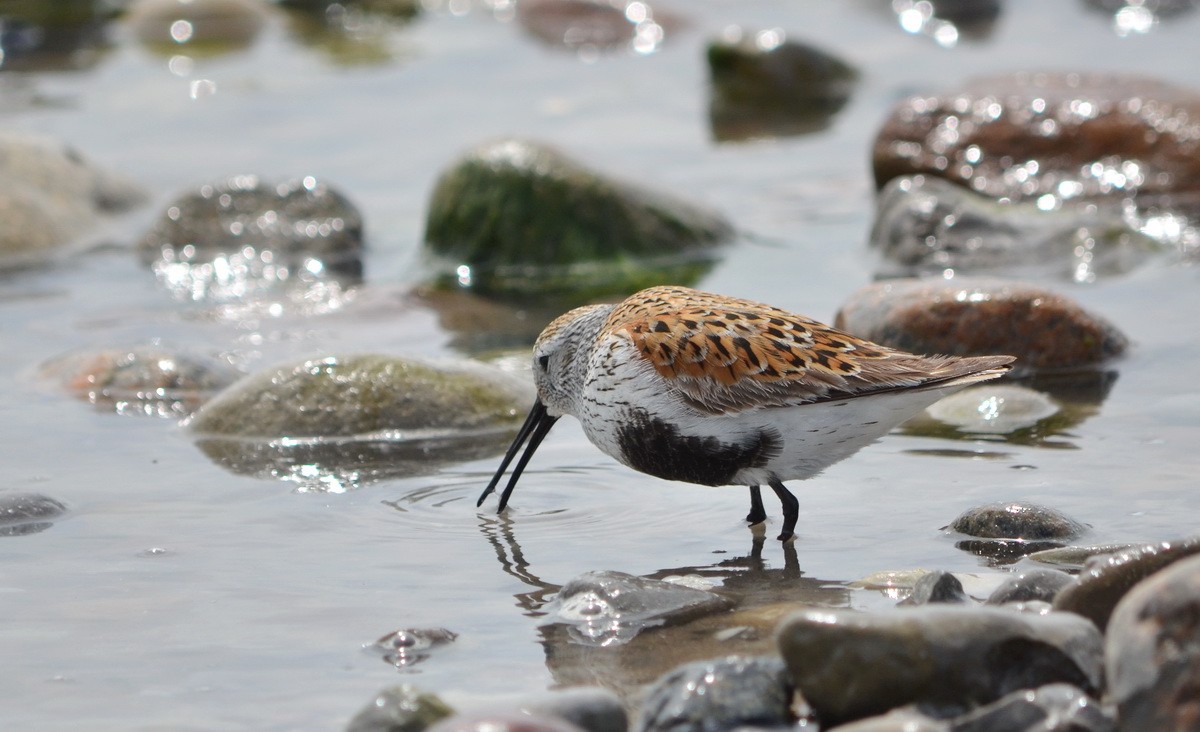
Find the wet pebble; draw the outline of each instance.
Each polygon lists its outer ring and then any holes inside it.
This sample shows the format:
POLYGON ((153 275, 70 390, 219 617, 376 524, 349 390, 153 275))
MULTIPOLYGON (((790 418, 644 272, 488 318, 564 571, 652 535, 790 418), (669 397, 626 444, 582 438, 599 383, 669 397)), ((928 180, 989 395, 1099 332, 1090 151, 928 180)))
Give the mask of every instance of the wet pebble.
POLYGON ((783 663, 778 658, 729 656, 724 658, 695 662, 678 667, 657 681, 648 692, 637 721, 633 728, 634 732, 722 732, 744 726, 765 728, 786 727, 792 722, 790 708, 793 690, 783 663))
POLYGON ((837 314, 834 326, 860 337, 909 352, 960 355, 1010 354, 1018 358, 1013 368, 1023 372, 1096 366, 1125 352, 1129 341, 1114 325, 1088 312, 1065 296, 1029 284, 996 279, 955 277, 949 280, 904 279, 873 283, 853 293, 837 314))
POLYGON ((1035 567, 1021 570, 1007 579, 990 594, 985 603, 989 605, 1000 605, 1008 603, 1039 601, 1047 603, 1052 602, 1055 596, 1066 587, 1074 583, 1076 578, 1066 572, 1035 567))
POLYGON ((939 570, 928 573, 918 579, 913 587, 912 594, 898 604, 902 606, 934 604, 941 603, 960 604, 970 601, 960 580, 951 573, 939 570))
POLYGON ((920 703, 922 711, 948 718, 1017 690, 1058 682, 1070 683, 1094 694, 1102 687, 1102 640, 1095 626, 1070 612, 1041 615, 1020 614, 997 608, 932 605, 878 613, 813 608, 797 614, 782 623, 778 635, 779 648, 795 684, 824 726, 879 714, 909 703, 920 703))
POLYGON ((958 516, 947 528, 967 535, 981 538, 1037 540, 1046 539, 1069 539, 1077 537, 1086 530, 1086 526, 1049 507, 1023 502, 998 502, 968 509, 958 516))
POLYGON ((0 493, 0 537, 28 535, 41 532, 50 527, 54 520, 62 516, 67 510, 65 505, 57 500, 40 494, 19 492, 9 493, 0 493))
POLYGON ((253 43, 265 25, 269 7, 263 0, 133 0, 126 11, 126 20, 133 29, 135 36, 148 48, 166 53, 179 53, 181 48, 211 53, 245 48, 253 43))
POLYGON ((544 609, 547 614, 541 624, 565 624, 572 640, 586 645, 609 646, 628 642, 645 629, 676 623, 727 609, 731 602, 714 593, 664 581, 643 578, 615 571, 592 571, 568 581, 544 609))
POLYGON ((352 718, 346 728, 346 732, 422 732, 440 720, 450 717, 455 711, 435 695, 423 691, 409 684, 402 684, 385 689, 352 718))
POLYGON ((239 379, 243 374, 227 361, 158 344, 147 344, 124 349, 107 349, 75 352, 51 360, 41 366, 42 375, 58 382, 69 392, 103 410, 125 415, 144 415, 177 418, 190 414, 214 394, 239 379))
POLYGON ((371 647, 380 652, 385 661, 399 668, 411 666, 428 658, 430 649, 451 643, 457 638, 457 634, 444 628, 409 628, 391 632, 378 639, 371 647))
POLYGON ((587 732, 627 732, 629 725, 628 717, 622 700, 613 691, 597 686, 579 686, 547 692, 525 700, 518 705, 521 712, 529 714, 563 719, 587 732))
POLYGON ((1106 665, 1111 697, 1118 707, 1122 730, 1192 730, 1200 728, 1200 563, 1200 557, 1191 556, 1161 570, 1133 587, 1118 603, 1108 624, 1106 665))
POLYGON ((953 720, 949 723, 949 732, 1051 732, 1057 730, 1063 732, 1111 732, 1117 728, 1113 714, 1095 699, 1074 686, 1060 683, 1016 691, 990 704, 953 720))
POLYGON ((238 175, 213 184, 207 184, 172 201, 138 243, 140 255, 164 287, 179 300, 224 302, 243 300, 259 294, 291 289, 308 290, 331 283, 342 286, 357 283, 362 276, 363 220, 356 207, 342 193, 310 176, 273 184, 253 175, 238 175))
POLYGON ((873 157, 876 181, 880 187, 895 177, 922 173, 945 178, 992 197, 1070 199, 1136 193, 1163 193, 1200 190, 1200 94, 1153 79, 1121 75, 1070 72, 1064 73, 1020 73, 973 80, 962 88, 945 93, 910 97, 895 106, 876 138, 873 157))
POLYGON ((663 43, 669 31, 673 31, 680 23, 674 16, 654 9, 650 3, 627 0, 524 0, 516 7, 516 17, 519 24, 527 33, 550 46, 564 48, 586 54, 591 54, 601 50, 627 47, 641 54, 653 53, 663 43))
POLYGON ((1068 204, 1047 210, 1033 202, 995 200, 939 178, 924 175, 892 179, 879 195, 870 241, 880 254, 879 274, 886 277, 940 275, 950 270, 960 275, 999 275, 1035 278, 1050 277, 1077 283, 1087 283, 1125 273, 1159 257, 1182 252, 1185 244, 1169 234, 1155 240, 1120 205, 1068 204))
POLYGON ((1148 544, 1110 554, 1097 556, 1089 560, 1078 576, 1078 581, 1058 594, 1053 603, 1056 610, 1063 610, 1079 614, 1093 621, 1101 630, 1105 629, 1118 602, 1138 583, 1176 561, 1200 553, 1200 537, 1148 544))
POLYGON ((715 262, 714 246, 733 237, 732 225, 720 215, 675 198, 599 174, 546 145, 515 139, 505 139, 480 146, 450 166, 437 180, 428 209, 425 234, 426 249, 445 286, 472 288, 484 294, 520 300, 553 297, 569 302, 586 302, 605 295, 624 294, 661 281, 691 284, 715 262))
POLYGON ((857 71, 842 59, 808 44, 789 38, 779 29, 752 31, 735 26, 726 29, 720 38, 709 43, 707 53, 711 81, 710 120, 714 138, 721 141, 795 135, 823 129, 848 100, 858 77, 857 71))

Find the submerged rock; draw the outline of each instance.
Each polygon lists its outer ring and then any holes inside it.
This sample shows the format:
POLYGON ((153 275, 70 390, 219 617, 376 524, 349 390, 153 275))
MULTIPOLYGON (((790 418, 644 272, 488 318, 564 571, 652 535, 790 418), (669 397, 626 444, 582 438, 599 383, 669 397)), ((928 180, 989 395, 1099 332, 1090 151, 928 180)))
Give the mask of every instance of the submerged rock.
POLYGON ((38 533, 50 527, 54 520, 66 513, 66 507, 61 501, 39 494, 19 492, 15 493, 0 493, 0 537, 9 536, 18 536, 38 533))
POLYGON ((1200 538, 1189 538, 1176 541, 1167 541, 1143 545, 1111 554, 1097 556, 1088 561, 1076 582, 1057 595, 1053 604, 1056 610, 1063 610, 1081 615, 1095 623, 1098 628, 1104 630, 1116 605, 1129 590, 1144 579, 1175 562, 1200 553, 1200 538))
POLYGON ((47 262, 62 252, 65 246, 85 238, 97 227, 103 215, 125 211, 145 201, 145 193, 135 184, 118 175, 94 165, 75 150, 49 138, 6 132, 0 134, 0 270, 47 262))
POLYGON ((420 15, 422 8, 421 0, 280 0, 279 4, 287 11, 289 30, 298 43, 323 54, 334 64, 348 66, 384 64, 407 56, 407 50, 396 32, 398 27, 411 21, 420 15))
POLYGON ((892 280, 871 284, 853 293, 835 317, 835 327, 875 342, 912 352, 957 355, 1009 354, 1018 357, 1014 367, 1020 372, 1094 367, 1125 352, 1129 340, 1109 322, 1089 313, 1065 296, 1027 284, 996 279, 956 278, 948 280, 892 280))
POLYGON ((515 300, 561 298, 569 302, 585 302, 604 295, 625 294, 662 281, 691 284, 715 262, 714 246, 733 237, 733 227, 720 215, 629 183, 615 181, 590 170, 553 149, 534 143, 510 139, 486 144, 469 153, 438 178, 430 203, 425 230, 426 249, 437 261, 444 282, 515 300))
POLYGON ((658 680, 648 692, 632 732, 723 732, 745 726, 763 728, 785 728, 793 721, 790 710, 793 690, 783 663, 778 658, 729 656, 724 658, 693 662, 677 668, 658 680))
POLYGON ((907 606, 944 603, 949 604, 962 604, 970 601, 960 580, 948 572, 940 571, 934 571, 924 575, 917 580, 909 597, 901 601, 898 605, 907 606))
POLYGON ((345 285, 357 283, 362 276, 363 222, 357 209, 340 193, 310 176, 272 185, 252 175, 242 175, 202 187, 173 201, 139 242, 140 255, 166 289, 178 299, 214 302, 237 301, 294 289, 306 291, 330 284, 345 285))
POLYGON ((428 658, 430 650, 438 646, 449 644, 457 638, 457 634, 444 628, 409 628, 391 632, 375 641, 371 648, 380 652, 385 661, 399 668, 411 666, 428 658))
POLYGON ((1126 273, 1154 258, 1173 252, 1179 255, 1185 244, 1170 235, 1156 238, 1144 232, 1144 224, 1119 206, 1071 203, 1046 210, 1040 203, 992 199, 935 177, 922 175, 892 179, 882 190, 869 240, 882 256, 880 274, 885 277, 941 275, 950 270, 959 274, 1052 277, 1083 284, 1108 276, 1126 273))
POLYGON ((269 5, 262 0, 133 0, 126 12, 126 20, 141 43, 147 48, 166 54, 176 54, 185 49, 195 53, 213 54, 246 48, 252 44, 265 26, 269 5))
POLYGON ((1029 559, 1040 563, 1062 568, 1067 571, 1080 571, 1092 557, 1117 553, 1129 549, 1137 548, 1143 545, 1128 543, 1112 544, 1081 546, 1063 546, 1036 552, 1029 555, 1029 559))
POLYGON ((1072 539, 1086 531, 1086 526, 1049 507, 1021 502, 999 502, 967 509, 945 528, 979 538, 1036 540, 1051 539, 1072 539))
POLYGON ((729 608, 730 601, 711 592, 664 581, 648 579, 613 571, 595 571, 585 573, 571 580, 560 589, 557 596, 543 608, 547 614, 540 624, 562 624, 567 626, 571 639, 577 643, 594 646, 608 646, 627 643, 644 630, 671 623, 676 623, 729 608))
POLYGON ((597 686, 579 686, 547 692, 524 700, 518 706, 523 713, 563 719, 587 732, 628 732, 628 717, 621 699, 613 691, 597 686))
POLYGON ((720 38, 709 43, 707 53, 711 84, 709 115, 714 138, 721 141, 803 134, 824 129, 849 98, 859 74, 854 68, 840 59, 809 45, 786 38, 782 30, 774 29, 754 33, 732 26, 720 38))
POLYGON ((244 378, 210 400, 185 423, 203 451, 231 471, 295 482, 300 490, 340 492, 382 479, 434 469, 439 461, 482 457, 501 450, 531 399, 529 386, 504 372, 475 362, 426 362, 389 356, 364 354, 316 359, 269 369, 244 378))
POLYGON ((346 732, 422 732, 440 720, 452 716, 454 711, 435 695, 424 692, 408 684, 402 684, 385 689, 353 718, 346 727, 346 732))
POLYGON ((1070 612, 1041 615, 1020 614, 999 608, 932 605, 880 613, 815 608, 796 614, 783 623, 778 634, 779 647, 794 682, 826 728, 837 723, 872 716, 914 702, 924 712, 947 718, 996 700, 1013 691, 1061 681, 1095 694, 1102 688, 1102 640, 1095 626, 1070 612))
POLYGON ((142 415, 179 418, 190 414, 214 394, 237 380, 243 374, 227 361, 156 344, 148 344, 125 349, 109 349, 75 352, 51 360, 41 366, 42 374, 57 381, 72 394, 91 403, 101 410, 126 415, 142 415))
POLYGON ((1117 704, 1122 730, 1189 730, 1200 726, 1200 666, 1200 557, 1191 556, 1163 569, 1138 584, 1120 600, 1108 624, 1106 663, 1111 698, 1117 704))
POLYGON ((680 23, 674 16, 654 10, 650 3, 627 0, 522 0, 516 7, 516 20, 527 33, 548 45, 584 53, 626 47, 640 54, 653 53, 664 42, 669 31, 673 31, 680 23))
POLYGON ((999 605, 1007 603, 1038 601, 1047 603, 1052 602, 1055 596, 1066 587, 1074 583, 1076 578, 1065 572, 1037 567, 1019 571, 994 590, 985 602, 989 605, 999 605))
POLYGON ((1018 73, 974 80, 961 89, 945 94, 913 96, 897 105, 880 130, 874 145, 874 175, 880 188, 893 178, 922 173, 942 177, 994 198, 1029 199, 1049 196, 1045 205, 1053 206, 1056 201, 1130 194, 1157 194, 1200 190, 1200 94, 1145 77, 1081 73, 1018 73))

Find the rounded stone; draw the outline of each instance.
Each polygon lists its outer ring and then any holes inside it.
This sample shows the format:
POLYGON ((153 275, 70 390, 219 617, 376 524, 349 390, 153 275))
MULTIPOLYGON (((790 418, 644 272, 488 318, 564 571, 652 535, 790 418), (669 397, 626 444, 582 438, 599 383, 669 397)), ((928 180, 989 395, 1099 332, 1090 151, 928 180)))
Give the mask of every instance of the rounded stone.
POLYGON ((1127 592, 1141 581, 1177 561, 1200 553, 1200 537, 1172 541, 1166 541, 1143 545, 1090 559, 1078 576, 1078 581, 1066 588, 1056 596, 1053 604, 1056 609, 1075 613, 1092 620, 1101 631, 1106 628, 1114 609, 1127 592))
POLYGON ((265 26, 268 6, 260 0, 135 0, 126 11, 126 17, 136 36, 146 47, 165 53, 177 54, 185 50, 210 53, 244 48, 252 44, 265 26))
POLYGON ((958 604, 967 603, 969 599, 960 580, 950 573, 943 571, 933 571, 920 577, 913 587, 911 595, 897 604, 903 606, 933 604, 939 603, 958 604))
POLYGON ((583 52, 629 47, 641 54, 648 54, 656 50, 680 23, 674 16, 657 10, 650 3, 638 2, 635 12, 628 11, 628 0, 522 0, 516 7, 516 20, 523 30, 549 46, 583 52))
POLYGON ((611 690, 598 686, 578 686, 550 691, 522 701, 519 705, 520 711, 530 714, 564 719, 587 732, 627 732, 629 725, 628 716, 621 698, 611 690))
POLYGON ((1106 662, 1110 697, 1117 705, 1122 730, 1175 730, 1196 729, 1200 722, 1200 603, 1200 557, 1190 556, 1163 569, 1137 584, 1118 603, 1108 624, 1106 662))
POLYGON ((1072 575, 1062 571, 1036 568, 1023 569, 1007 579, 990 594, 986 601, 987 605, 999 605, 1008 603, 1038 601, 1050 603, 1059 592, 1076 581, 1072 575))
POLYGON ((422 732, 440 720, 451 716, 455 712, 435 695, 424 692, 410 684, 401 684, 384 690, 352 718, 346 728, 346 732, 422 732))
POLYGON ((951 732, 998 732, 1002 730, 1017 730, 1032 732, 1060 730, 1064 732, 1115 732, 1116 722, 1111 711, 1083 691, 1071 685, 1058 683, 1014 692, 992 703, 953 720, 950 726, 951 732))
POLYGON ((874 283, 854 292, 836 315, 834 326, 860 337, 906 351, 966 356, 1005 353, 1016 357, 1015 370, 1022 372, 1092 367, 1123 354, 1129 341, 1114 325, 1090 313, 1065 296, 1028 284, 996 279, 955 277, 949 280, 902 279, 874 283))
POLYGON ((66 505, 55 499, 36 493, 16 492, 12 493, 0 493, 0 536, 21 536, 40 532, 50 527, 54 520, 62 516, 67 510, 66 505))
POLYGON ((564 719, 556 717, 533 714, 496 712, 473 715, 454 716, 441 721, 429 728, 430 732, 583 732, 580 728, 564 719))
POLYGON ((675 669, 658 680, 647 693, 632 732, 721 732, 743 726, 766 728, 787 727, 792 720, 790 710, 793 690, 782 662, 778 658, 729 656, 724 658, 689 663, 675 669))
POLYGON ((399 668, 409 667, 428 658, 430 649, 452 643, 459 635, 444 628, 406 628, 389 633, 376 640, 371 647, 382 655, 385 661, 399 668))
POLYGON ((972 508, 962 513, 946 528, 971 536, 988 539, 1013 539, 1032 540, 1069 539, 1077 537, 1086 530, 1086 526, 1049 507, 1023 502, 998 502, 972 508))
POLYGON ((463 157, 439 177, 431 197, 425 228, 425 245, 443 282, 486 294, 524 300, 552 296, 579 303, 607 295, 624 294, 665 280, 685 284, 693 282, 715 262, 714 246, 733 237, 733 227, 721 216, 675 198, 601 175, 545 145, 506 138, 480 146, 463 157))

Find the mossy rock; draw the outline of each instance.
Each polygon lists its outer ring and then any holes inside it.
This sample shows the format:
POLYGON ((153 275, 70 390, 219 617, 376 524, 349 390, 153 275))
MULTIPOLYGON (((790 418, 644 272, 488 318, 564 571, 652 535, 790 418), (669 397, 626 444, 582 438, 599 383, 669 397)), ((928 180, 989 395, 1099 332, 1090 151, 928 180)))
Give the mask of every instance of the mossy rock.
POLYGON ((714 246, 733 237, 733 226, 719 214, 633 184, 614 180, 591 170, 551 148, 532 142, 508 139, 486 144, 470 152, 443 174, 435 185, 428 212, 425 235, 427 249, 437 263, 441 280, 491 295, 520 299, 564 296, 575 301, 627 293, 658 282, 694 283, 715 261, 714 246))
POLYGON ((506 429, 521 418, 531 398, 529 390, 516 379, 481 364, 468 362, 441 364, 371 354, 328 357, 270 369, 242 379, 212 399, 188 421, 189 430, 200 436, 272 439, 338 438, 363 437, 429 438, 451 434, 506 429))

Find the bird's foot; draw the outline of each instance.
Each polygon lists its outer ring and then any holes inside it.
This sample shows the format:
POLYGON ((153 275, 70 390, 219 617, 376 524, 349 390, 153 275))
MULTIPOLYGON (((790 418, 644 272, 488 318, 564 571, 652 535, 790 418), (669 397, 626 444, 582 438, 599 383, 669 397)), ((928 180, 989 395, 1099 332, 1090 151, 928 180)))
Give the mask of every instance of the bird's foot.
POLYGON ((782 533, 776 538, 782 543, 785 544, 794 543, 796 538, 795 532, 790 531, 786 531, 782 533))
POLYGON ((753 525, 763 523, 767 518, 765 511, 760 512, 752 511, 744 518, 749 525, 753 525))

